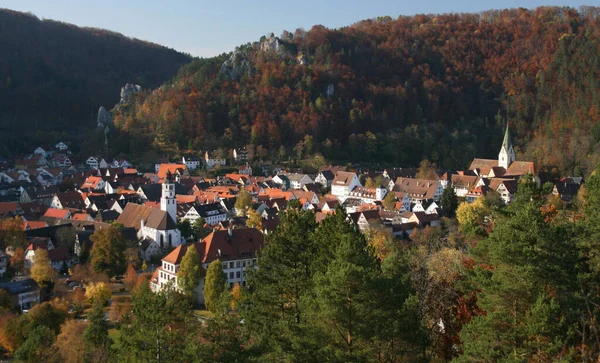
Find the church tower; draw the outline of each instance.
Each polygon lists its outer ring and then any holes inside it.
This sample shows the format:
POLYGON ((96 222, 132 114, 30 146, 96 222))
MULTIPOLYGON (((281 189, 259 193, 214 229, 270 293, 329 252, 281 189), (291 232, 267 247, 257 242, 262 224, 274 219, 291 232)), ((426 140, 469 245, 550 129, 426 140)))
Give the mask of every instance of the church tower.
POLYGON ((177 222, 177 217, 176 215, 177 207, 175 191, 175 186, 172 174, 168 171, 166 177, 162 185, 161 210, 166 211, 170 215, 174 222, 177 222))
POLYGON ((503 143, 500 152, 498 156, 498 166, 503 167, 506 169, 515 161, 516 157, 512 144, 510 136, 509 128, 507 122, 506 130, 504 136, 503 143))

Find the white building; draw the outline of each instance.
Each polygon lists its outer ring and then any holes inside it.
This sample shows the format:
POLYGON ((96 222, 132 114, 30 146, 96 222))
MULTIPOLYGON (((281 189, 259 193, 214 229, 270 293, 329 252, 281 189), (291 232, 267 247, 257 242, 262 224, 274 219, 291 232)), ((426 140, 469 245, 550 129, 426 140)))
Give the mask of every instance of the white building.
MULTIPOLYGON (((224 230, 215 230, 200 242, 180 245, 162 260, 162 265, 155 272, 150 281, 152 291, 158 291, 171 281, 177 289, 177 275, 182 260, 188 248, 195 248, 200 258, 203 267, 206 271, 211 262, 218 259, 222 262, 224 272, 227 277, 227 282, 231 288, 236 284, 246 287, 246 270, 257 267, 256 253, 264 243, 264 235, 259 231, 252 228, 245 228, 224 230)), ((204 303, 204 277, 196 288, 196 300, 200 303, 204 303)))
POLYGON ((182 157, 182 163, 185 164, 188 170, 194 170, 199 168, 200 166, 200 160, 196 157, 189 157, 191 156, 185 157, 186 156, 182 157))
POLYGON ((338 171, 334 179, 331 184, 331 194, 337 197, 341 204, 343 203, 353 189, 358 186, 362 186, 359 179, 357 174, 353 172, 346 172, 338 171))
POLYGON ((170 177, 167 177, 162 185, 161 209, 158 209, 132 203, 128 203, 116 221, 126 227, 132 227, 136 228, 138 239, 150 239, 157 242, 162 250, 166 250, 178 246, 184 242, 178 229, 176 224, 177 212, 177 206, 175 196, 175 187, 170 177))
POLYGON ((307 174, 291 173, 292 174, 287 174, 287 178, 289 179, 290 183, 290 188, 293 189, 301 189, 305 186, 303 185, 314 183, 314 182, 307 174))

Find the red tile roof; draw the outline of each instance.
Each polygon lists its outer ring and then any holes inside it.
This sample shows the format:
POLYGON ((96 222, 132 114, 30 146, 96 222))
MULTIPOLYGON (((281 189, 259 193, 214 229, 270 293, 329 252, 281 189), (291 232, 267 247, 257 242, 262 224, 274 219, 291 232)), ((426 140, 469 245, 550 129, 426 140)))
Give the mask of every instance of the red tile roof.
POLYGON ((64 209, 60 209, 50 208, 45 212, 44 217, 61 218, 67 218, 68 214, 69 214, 69 210, 64 209))

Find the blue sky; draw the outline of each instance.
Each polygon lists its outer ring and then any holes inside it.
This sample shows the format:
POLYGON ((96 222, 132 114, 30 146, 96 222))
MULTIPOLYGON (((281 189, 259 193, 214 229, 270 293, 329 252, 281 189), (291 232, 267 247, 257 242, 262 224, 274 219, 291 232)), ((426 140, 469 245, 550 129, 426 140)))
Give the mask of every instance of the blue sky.
POLYGON ((263 35, 273 32, 278 36, 284 30, 294 31, 297 27, 309 30, 313 25, 320 24, 333 29, 365 19, 388 15, 393 17, 423 13, 468 12, 478 12, 484 10, 522 7, 531 8, 544 5, 566 6, 597 5, 599 0, 584 2, 576 0, 544 0, 477 1, 467 0, 419 0, 415 1, 397 0, 320 0, 275 1, 271 0, 216 0, 212 1, 196 0, 99 0, 0 0, 0 7, 21 11, 32 12, 40 18, 58 20, 82 26, 88 26, 108 29, 129 36, 158 43, 197 56, 207 57, 230 51, 238 45, 257 40, 263 35))

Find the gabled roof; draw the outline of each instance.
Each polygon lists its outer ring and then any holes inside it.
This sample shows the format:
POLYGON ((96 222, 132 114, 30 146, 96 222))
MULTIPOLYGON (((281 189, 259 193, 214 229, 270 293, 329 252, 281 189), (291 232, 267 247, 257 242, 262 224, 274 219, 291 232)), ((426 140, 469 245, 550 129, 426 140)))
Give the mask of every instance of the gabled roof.
POLYGON ((85 209, 85 204, 83 200, 82 196, 79 192, 73 191, 67 192, 57 193, 56 196, 59 200, 62 207, 64 208, 85 209))
POLYGON ((157 174, 161 181, 162 181, 166 178, 167 174, 167 173, 176 174, 176 173, 183 174, 187 169, 186 165, 184 164, 160 164, 157 174))
POLYGON ((16 202, 0 202, 0 217, 13 216, 17 215, 17 210, 19 206, 20 205, 16 202))
POLYGON ((334 173, 330 170, 322 170, 320 173, 326 180, 331 181, 335 178, 335 177, 334 173))
POLYGON ((61 219, 67 218, 68 214, 69 214, 69 210, 65 209, 48 208, 44 214, 44 217, 59 218, 63 218, 61 219))
POLYGON ((349 186, 356 175, 356 173, 352 172, 348 172, 338 171, 335 177, 332 182, 332 185, 339 186, 349 186))
POLYGON ((176 224, 167 212, 162 210, 132 203, 128 203, 122 213, 116 221, 126 227, 132 227, 138 230, 141 228, 142 219, 147 227, 159 230, 171 230, 177 228, 176 224))

